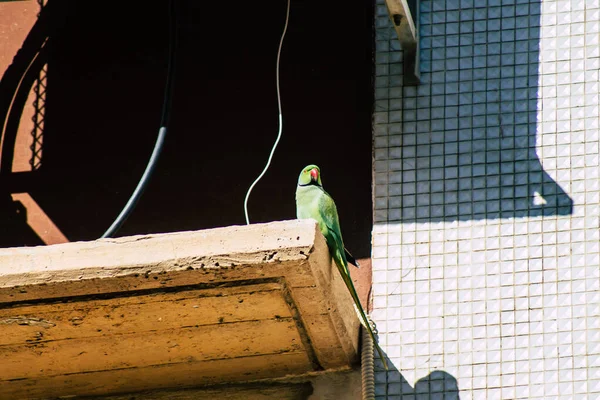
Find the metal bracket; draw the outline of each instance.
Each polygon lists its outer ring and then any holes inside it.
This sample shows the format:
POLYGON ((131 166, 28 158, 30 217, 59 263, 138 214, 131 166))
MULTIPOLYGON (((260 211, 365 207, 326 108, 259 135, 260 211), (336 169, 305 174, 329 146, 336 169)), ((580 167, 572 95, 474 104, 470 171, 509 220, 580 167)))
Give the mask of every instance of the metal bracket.
POLYGON ((419 13, 417 0, 386 0, 388 10, 402 48, 404 52, 404 85, 418 85, 420 82, 419 59, 418 22, 419 13))

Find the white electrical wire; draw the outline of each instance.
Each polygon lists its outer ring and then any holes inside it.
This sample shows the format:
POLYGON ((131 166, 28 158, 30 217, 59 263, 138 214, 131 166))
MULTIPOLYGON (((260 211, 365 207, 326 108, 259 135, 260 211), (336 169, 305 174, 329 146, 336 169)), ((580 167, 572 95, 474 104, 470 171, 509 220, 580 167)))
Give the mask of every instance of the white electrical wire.
POLYGON ((279 78, 279 69, 280 59, 283 41, 287 30, 289 18, 291 0, 287 0, 287 4, 286 17, 283 31, 281 36, 277 55, 276 68, 276 86, 279 115, 279 129, 277 137, 271 151, 267 162, 264 169, 248 189, 244 202, 244 208, 246 223, 250 224, 247 207, 248 200, 251 192, 254 187, 267 171, 269 167, 276 148, 281 138, 283 125, 281 102, 279 78))

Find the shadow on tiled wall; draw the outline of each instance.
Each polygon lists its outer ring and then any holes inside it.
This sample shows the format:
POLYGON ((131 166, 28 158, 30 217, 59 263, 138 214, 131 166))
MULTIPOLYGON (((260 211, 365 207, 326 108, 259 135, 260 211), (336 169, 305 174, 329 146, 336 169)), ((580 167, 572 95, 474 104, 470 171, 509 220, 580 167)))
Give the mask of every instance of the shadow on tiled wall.
MULTIPOLYGON (((476 8, 460 9, 459 1, 437 2, 423 2, 421 10, 421 85, 416 87, 388 86, 388 92, 376 92, 376 110, 375 141, 382 133, 387 141, 375 159, 387 159, 386 174, 376 174, 376 200, 381 197, 375 222, 427 222, 489 219, 572 214, 573 201, 561 187, 546 171, 560 169, 556 158, 570 146, 557 146, 556 138, 560 133, 567 134, 572 127, 555 120, 537 121, 538 109, 541 105, 540 71, 540 1, 525 2, 504 0, 500 6, 476 8), (546 133, 554 139, 546 147, 539 137, 536 151, 536 135, 546 133), (441 4, 446 7, 445 11, 434 9, 441 4), (544 167, 538 156, 539 151, 544 157, 544 167), (387 107, 387 113, 377 113, 387 107), (386 116, 378 121, 378 114, 386 116)), ((401 73, 401 64, 390 63, 385 71, 393 81, 395 72, 401 73)), ((544 93, 544 98, 558 95, 544 93)))
MULTIPOLYGON (((402 399, 421 400, 430 400, 434 399, 443 400, 460 400, 460 394, 456 378, 447 372, 440 370, 434 370, 424 377, 415 382, 414 387, 406 380, 394 365, 391 360, 388 359, 389 370, 387 372, 387 379, 385 382, 385 387, 380 388, 376 393, 376 396, 383 396, 393 398, 397 396, 402 399)), ((377 385, 384 383, 380 378, 377 385)))

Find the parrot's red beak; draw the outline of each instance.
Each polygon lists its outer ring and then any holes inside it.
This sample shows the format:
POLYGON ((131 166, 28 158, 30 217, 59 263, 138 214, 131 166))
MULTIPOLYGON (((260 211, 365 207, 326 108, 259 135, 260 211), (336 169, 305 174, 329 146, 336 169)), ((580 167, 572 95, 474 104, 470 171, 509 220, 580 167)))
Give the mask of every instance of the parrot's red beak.
POLYGON ((318 181, 318 175, 319 173, 317 169, 315 168, 314 168, 310 171, 311 179, 314 181, 318 181))

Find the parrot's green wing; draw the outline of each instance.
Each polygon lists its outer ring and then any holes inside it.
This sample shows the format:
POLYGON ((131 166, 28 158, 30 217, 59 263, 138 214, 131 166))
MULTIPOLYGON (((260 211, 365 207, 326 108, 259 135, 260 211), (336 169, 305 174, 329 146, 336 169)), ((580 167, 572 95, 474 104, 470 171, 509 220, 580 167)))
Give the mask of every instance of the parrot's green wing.
POLYGON ((347 267, 348 262, 359 268, 359 264, 349 251, 344 246, 339 222, 339 218, 335 204, 332 198, 322 187, 323 195, 320 200, 320 210, 322 210, 324 223, 331 232, 336 236, 335 243, 337 248, 343 249, 343 256, 341 256, 345 261, 343 264, 347 267))
POLYGON ((331 196, 324 190, 320 188, 322 193, 319 197, 319 214, 325 227, 325 233, 322 228, 321 230, 327 241, 332 256, 338 265, 343 269, 346 274, 349 274, 345 252, 345 248, 343 242, 336 205, 331 196))

